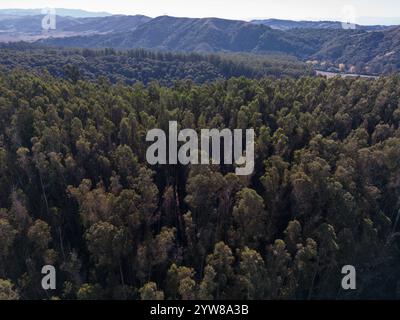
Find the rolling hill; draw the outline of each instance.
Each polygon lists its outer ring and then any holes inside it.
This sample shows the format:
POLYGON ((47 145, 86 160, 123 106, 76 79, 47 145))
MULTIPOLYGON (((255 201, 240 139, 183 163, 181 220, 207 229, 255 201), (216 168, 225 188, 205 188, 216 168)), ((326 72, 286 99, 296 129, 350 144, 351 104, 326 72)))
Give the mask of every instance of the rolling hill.
POLYGON ((319 60, 327 60, 337 64, 342 63, 353 66, 357 72, 364 71, 368 73, 373 73, 377 74, 382 73, 391 73, 400 70, 400 26, 386 31, 366 32, 356 33, 350 36, 343 34, 332 39, 324 43, 318 52, 312 58, 319 60))
POLYGON ((317 69, 328 71, 336 71, 340 69, 348 72, 372 74, 389 73, 399 70, 399 37, 400 27, 360 26, 354 30, 339 29, 340 22, 324 21, 320 22, 304 21, 300 22, 274 19, 250 22, 215 18, 182 18, 163 16, 152 18, 141 15, 130 16, 122 15, 82 18, 57 16, 57 29, 44 32, 41 28, 42 15, 0 19, 0 42, 21 41, 37 41, 43 45, 60 47, 132 49, 141 48, 166 51, 215 53, 222 52, 239 52, 263 54, 267 53, 291 55, 310 63, 317 69))
POLYGON ((329 28, 325 29, 316 29, 296 28, 284 31, 271 28, 267 26, 248 22, 213 18, 199 19, 162 16, 148 21, 139 25, 132 31, 103 34, 97 34, 86 36, 82 35, 65 38, 53 38, 41 40, 40 43, 47 45, 67 47, 100 48, 111 48, 122 49, 143 48, 169 51, 198 52, 242 52, 263 54, 268 53, 292 55, 304 61, 308 61, 313 64, 316 69, 324 70, 339 71, 339 66, 344 71, 356 73, 376 74, 389 73, 399 70, 399 39, 400 27, 392 27, 385 30, 366 30, 360 29, 350 30, 329 28))
POLYGON ((4 19, 0 20, 0 34, 12 34, 54 36, 67 32, 78 34, 95 33, 125 32, 134 30, 140 25, 151 20, 151 18, 141 15, 130 16, 122 15, 115 15, 104 17, 92 17, 80 18, 57 16, 56 23, 56 30, 50 30, 48 34, 43 34, 42 23, 43 15, 36 15, 32 16, 22 16, 4 19))
POLYGON ((273 30, 272 28, 243 21, 230 20, 214 18, 197 19, 189 18, 178 18, 167 16, 160 16, 138 26, 133 32, 122 32, 106 35, 79 36, 60 39, 45 39, 42 43, 60 46, 96 48, 112 47, 120 49, 143 48, 150 48, 162 50, 216 52, 222 51, 237 52, 271 52, 309 54, 315 49, 303 40, 289 33, 278 30, 273 30))

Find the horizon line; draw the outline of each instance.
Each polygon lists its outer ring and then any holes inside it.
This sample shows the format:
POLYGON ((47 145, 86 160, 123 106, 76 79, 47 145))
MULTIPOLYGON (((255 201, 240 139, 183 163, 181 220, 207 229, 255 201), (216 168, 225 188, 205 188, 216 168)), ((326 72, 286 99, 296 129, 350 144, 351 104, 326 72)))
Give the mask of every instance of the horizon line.
MULTIPOLYGON (((250 17, 236 18, 213 16, 193 16, 175 15, 167 13, 161 15, 153 16, 147 15, 140 13, 125 13, 105 11, 93 11, 85 9, 77 8, 55 7, 42 7, 44 8, 36 7, 12 8, 1 8, 0 6, 0 11, 15 10, 15 11, 34 10, 41 10, 45 8, 53 8, 56 10, 71 10, 82 11, 91 14, 106 14, 110 16, 132 16, 139 15, 148 17, 154 19, 160 17, 166 16, 178 18, 207 19, 213 18, 225 20, 239 21, 243 21, 248 22, 260 20, 280 20, 298 22, 345 22, 335 18, 330 18, 326 17, 322 18, 310 17, 297 18, 279 17, 250 17)), ((369 26, 380 25, 384 26, 399 25, 400 23, 400 17, 392 16, 378 16, 374 17, 370 16, 363 16, 361 17, 357 17, 357 21, 355 23, 362 26, 369 26), (374 20, 397 20, 397 23, 384 23, 376 21, 372 22, 374 20), (371 20, 370 23, 363 22, 363 20, 371 20)))

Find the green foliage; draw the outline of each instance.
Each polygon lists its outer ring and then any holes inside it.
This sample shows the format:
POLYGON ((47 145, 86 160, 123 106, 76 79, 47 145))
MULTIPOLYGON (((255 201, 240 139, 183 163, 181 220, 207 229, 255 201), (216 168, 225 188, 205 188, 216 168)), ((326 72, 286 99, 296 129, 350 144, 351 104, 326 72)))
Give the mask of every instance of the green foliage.
POLYGON ((46 73, 69 80, 74 83, 81 79, 94 81, 104 76, 113 83, 133 84, 138 81, 146 84, 156 80, 166 85, 170 85, 179 80, 189 80, 199 84, 220 79, 243 76, 251 78, 292 76, 297 77, 313 74, 312 70, 304 63, 291 56, 274 54, 266 55, 223 53, 218 54, 184 53, 167 53, 140 49, 124 51, 97 50, 61 49, 49 48, 26 44, 11 44, 7 45, 0 45, 0 65, 9 70, 16 68, 21 68, 41 74, 46 73))
POLYGON ((164 295, 162 291, 157 290, 157 286, 154 282, 150 282, 146 284, 139 290, 139 291, 141 298, 141 300, 164 300, 164 295))
POLYGON ((0 279, 0 300, 17 300, 20 298, 19 297, 18 293, 14 290, 12 282, 8 280, 0 279))
POLYGON ((94 82, 83 80, 72 81, 19 70, 0 74, 0 278, 0 295, 5 298, 40 299, 50 298, 40 288, 41 266, 51 263, 59 270, 54 298, 76 299, 274 299, 367 298, 397 298, 396 284, 400 276, 399 210, 400 140, 400 78, 396 75, 375 80, 305 77, 297 79, 262 79, 234 78, 197 85, 191 82, 177 82, 168 88, 154 81, 146 86, 113 84, 104 79, 94 82), (177 120, 180 127, 209 128, 253 127, 256 133, 255 173, 250 177, 235 176, 232 165, 188 166, 149 166, 145 159, 147 130, 166 126, 169 120, 177 120), (339 290, 342 265, 356 265, 359 288, 352 296, 339 290))
POLYGON ((101 299, 102 295, 102 291, 101 287, 97 284, 91 285, 93 284, 84 283, 79 289, 77 293, 77 298, 80 300, 96 300, 101 299))

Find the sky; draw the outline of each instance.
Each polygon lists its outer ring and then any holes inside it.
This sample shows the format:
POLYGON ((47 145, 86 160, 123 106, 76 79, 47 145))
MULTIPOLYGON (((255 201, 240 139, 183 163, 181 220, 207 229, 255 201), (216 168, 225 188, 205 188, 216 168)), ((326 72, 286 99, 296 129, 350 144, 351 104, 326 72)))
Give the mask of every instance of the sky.
POLYGON ((90 11, 104 11, 117 14, 142 14, 152 17, 163 15, 168 15, 180 17, 215 17, 232 19, 247 20, 261 18, 274 18, 300 20, 335 20, 359 23, 365 22, 369 19, 371 21, 377 18, 400 18, 400 0, 394 0, 89 0, 0 0, 0 9, 13 8, 46 8, 44 7, 82 9, 90 11))

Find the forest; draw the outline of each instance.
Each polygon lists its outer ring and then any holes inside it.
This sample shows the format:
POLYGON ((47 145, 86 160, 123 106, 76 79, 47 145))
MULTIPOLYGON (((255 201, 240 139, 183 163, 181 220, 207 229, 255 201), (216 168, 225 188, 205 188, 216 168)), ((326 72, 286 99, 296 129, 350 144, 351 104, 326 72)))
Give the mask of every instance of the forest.
POLYGON ((168 86, 156 81, 128 83, 115 83, 103 75, 93 80, 63 77, 21 69, 0 71, 0 299, 143 299, 147 300, 204 299, 392 299, 400 297, 400 161, 400 76, 382 77, 376 80, 313 77, 285 78, 263 77, 259 79, 236 77, 198 84, 190 80, 175 81, 168 86), (146 161, 146 133, 153 128, 168 128, 168 121, 177 121, 180 128, 253 128, 256 134, 255 169, 252 176, 236 176, 231 165, 149 165, 146 161), (41 286, 41 267, 52 264, 57 270, 57 290, 44 291, 41 286), (357 291, 344 291, 341 287, 343 265, 354 265, 357 270, 357 291))
POLYGON ((226 79, 243 76, 257 79, 265 76, 280 77, 288 76, 297 77, 314 74, 311 67, 291 56, 279 55, 266 55, 222 53, 209 54, 193 53, 165 52, 141 49, 118 51, 110 48, 101 50, 79 49, 65 49, 53 47, 46 47, 21 42, 12 44, 0 44, 0 66, 9 71, 18 68, 40 74, 49 73, 54 76, 77 81, 78 79, 94 81, 101 76, 108 78, 112 83, 132 84, 138 81, 147 84, 155 79, 165 85, 169 85, 178 80, 191 80, 199 84, 220 79, 226 79))

